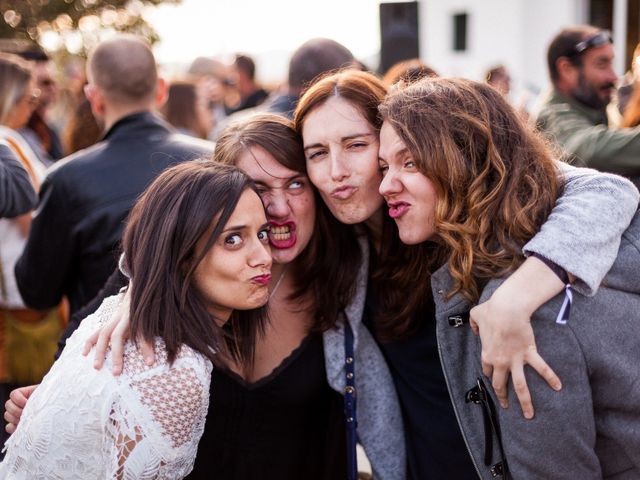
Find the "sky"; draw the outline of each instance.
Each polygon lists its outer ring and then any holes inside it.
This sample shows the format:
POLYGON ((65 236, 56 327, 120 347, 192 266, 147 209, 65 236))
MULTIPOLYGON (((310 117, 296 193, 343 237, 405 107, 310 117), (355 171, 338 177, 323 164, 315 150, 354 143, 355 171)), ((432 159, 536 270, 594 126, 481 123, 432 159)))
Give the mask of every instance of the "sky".
POLYGON ((196 56, 220 56, 227 59, 237 52, 250 53, 256 60, 258 77, 264 81, 275 82, 285 76, 289 55, 298 46, 307 40, 316 37, 329 37, 343 44, 352 51, 357 58, 365 61, 378 53, 380 44, 379 21, 379 0, 183 0, 180 5, 164 5, 147 9, 145 17, 161 35, 161 41, 153 50, 161 64, 187 64, 196 56))

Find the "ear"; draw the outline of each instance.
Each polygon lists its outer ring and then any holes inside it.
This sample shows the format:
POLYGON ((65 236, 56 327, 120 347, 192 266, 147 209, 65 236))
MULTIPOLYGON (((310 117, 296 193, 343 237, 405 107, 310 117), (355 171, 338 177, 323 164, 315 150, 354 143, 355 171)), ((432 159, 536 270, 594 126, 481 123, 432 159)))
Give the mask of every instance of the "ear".
POLYGON ((104 117, 105 111, 105 102, 104 95, 99 88, 92 84, 86 84, 84 88, 85 95, 91 106, 92 112, 96 118, 100 118, 104 117))
POLYGON ((577 84, 580 70, 580 67, 575 65, 566 57, 561 57, 556 60, 556 65, 559 77, 560 82, 568 84, 573 85, 577 84))
POLYGON ((156 109, 160 109, 166 101, 168 96, 168 89, 166 81, 163 78, 159 77, 157 83, 155 97, 155 103, 156 109))

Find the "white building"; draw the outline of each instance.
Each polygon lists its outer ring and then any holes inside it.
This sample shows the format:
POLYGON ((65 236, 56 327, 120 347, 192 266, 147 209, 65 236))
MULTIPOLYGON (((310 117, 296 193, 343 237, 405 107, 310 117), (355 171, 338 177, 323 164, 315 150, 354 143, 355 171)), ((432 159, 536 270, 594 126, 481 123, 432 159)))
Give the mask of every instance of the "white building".
POLYGON ((488 67, 503 63, 511 74, 514 89, 521 92, 527 90, 534 95, 548 85, 546 50, 551 38, 563 27, 576 24, 590 23, 612 30, 616 52, 616 71, 622 76, 637 39, 639 19, 629 22, 629 12, 637 14, 634 0, 419 0, 419 17, 420 57, 442 75, 460 76, 481 80, 488 67))

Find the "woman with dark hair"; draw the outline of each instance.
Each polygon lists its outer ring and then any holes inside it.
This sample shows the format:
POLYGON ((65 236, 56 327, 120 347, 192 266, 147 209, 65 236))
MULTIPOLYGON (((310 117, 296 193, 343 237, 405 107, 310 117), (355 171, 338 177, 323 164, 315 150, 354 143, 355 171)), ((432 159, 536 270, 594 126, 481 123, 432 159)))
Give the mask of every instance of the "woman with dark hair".
MULTIPOLYGON (((426 292, 430 292, 428 268, 434 253, 431 245, 424 243, 406 248, 399 244, 396 227, 382 209, 383 199, 377 190, 382 177, 378 165, 379 130, 382 123, 377 110, 387 91, 374 75, 364 72, 346 71, 327 76, 308 88, 298 104, 294 121, 297 130, 302 134, 309 177, 332 213, 343 223, 359 225, 368 234, 372 255, 365 318, 388 362, 397 389, 405 427, 409 479, 450 478, 472 478, 476 470, 469 457, 448 392, 442 368, 430 300, 426 292)), ((471 320, 479 325, 483 351, 480 356, 485 373, 491 377, 502 405, 507 406, 506 385, 510 372, 525 416, 533 418, 533 408, 524 374, 524 364, 530 364, 555 391, 561 388, 560 380, 538 352, 529 324, 531 312, 566 287, 546 263, 572 273, 573 287, 592 295, 615 258, 622 232, 637 209, 638 193, 629 182, 619 177, 566 167, 561 169, 564 191, 547 221, 524 247, 524 252, 539 254, 544 260, 530 256, 484 305, 471 311, 471 320), (589 229, 589 235, 582 235, 585 227, 589 229)))
POLYGON ((165 119, 181 133, 199 138, 206 139, 214 125, 213 116, 203 92, 194 81, 173 81, 169 86, 167 100, 160 110, 165 119))
POLYGON ((123 238, 126 267, 134 281, 130 287, 131 337, 153 343, 157 353, 155 364, 146 366, 133 340, 126 343, 123 374, 119 377, 94 369, 91 361, 81 355, 85 339, 113 316, 124 294, 108 297, 68 340, 65 350, 31 398, 18 428, 7 443, 6 458, 0 466, 1 478, 19 478, 184 478, 192 469, 209 402, 209 387, 212 364, 220 369, 231 364, 254 365, 256 340, 265 327, 266 311, 262 307, 267 302, 271 263, 267 235, 268 227, 261 201, 249 179, 236 168, 197 160, 172 167, 157 178, 132 209, 123 238))
MULTIPOLYGON (((432 293, 423 292, 433 308, 444 373, 452 402, 473 461, 481 478, 537 478, 554 479, 637 478, 640 474, 640 385, 638 378, 640 331, 637 327, 640 313, 640 217, 637 213, 624 235, 614 264, 595 296, 573 295, 570 319, 556 316, 564 299, 560 294, 535 311, 531 323, 541 352, 564 381, 561 392, 551 392, 537 376, 526 373, 538 409, 536 418, 528 422, 511 409, 495 409, 496 394, 485 385, 478 341, 468 327, 460 328, 451 318, 465 318, 472 306, 487 299, 526 260, 521 249, 540 230, 552 212, 563 187, 558 180, 557 166, 542 140, 522 122, 497 91, 488 86, 462 79, 438 79, 418 82, 390 94, 379 109, 384 121, 380 134, 380 167, 384 177, 379 189, 398 227, 400 240, 409 245, 428 245, 432 252, 431 261, 425 267, 423 279, 431 285, 432 293)), ((584 224, 581 234, 588 237, 593 232, 584 224)), ((509 398, 515 401, 515 392, 509 387, 509 398)))

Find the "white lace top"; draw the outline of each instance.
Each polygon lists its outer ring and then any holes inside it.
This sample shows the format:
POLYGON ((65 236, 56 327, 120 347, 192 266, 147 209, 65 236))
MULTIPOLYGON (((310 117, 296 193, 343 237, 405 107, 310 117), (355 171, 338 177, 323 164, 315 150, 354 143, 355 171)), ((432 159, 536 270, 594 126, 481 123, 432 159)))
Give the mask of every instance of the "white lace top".
POLYGON ((84 341, 101 325, 109 320, 119 305, 120 296, 106 298, 97 312, 86 318, 68 341, 63 353, 28 401, 17 430, 6 443, 7 452, 4 462, 0 466, 0 479, 82 479, 181 479, 192 470, 209 403, 209 388, 212 366, 209 359, 183 345, 173 365, 169 366, 163 340, 156 339, 156 363, 150 367, 145 364, 132 341, 125 346, 124 370, 120 377, 111 375, 111 356, 100 371, 93 369, 93 355, 82 356, 81 351, 84 341))

